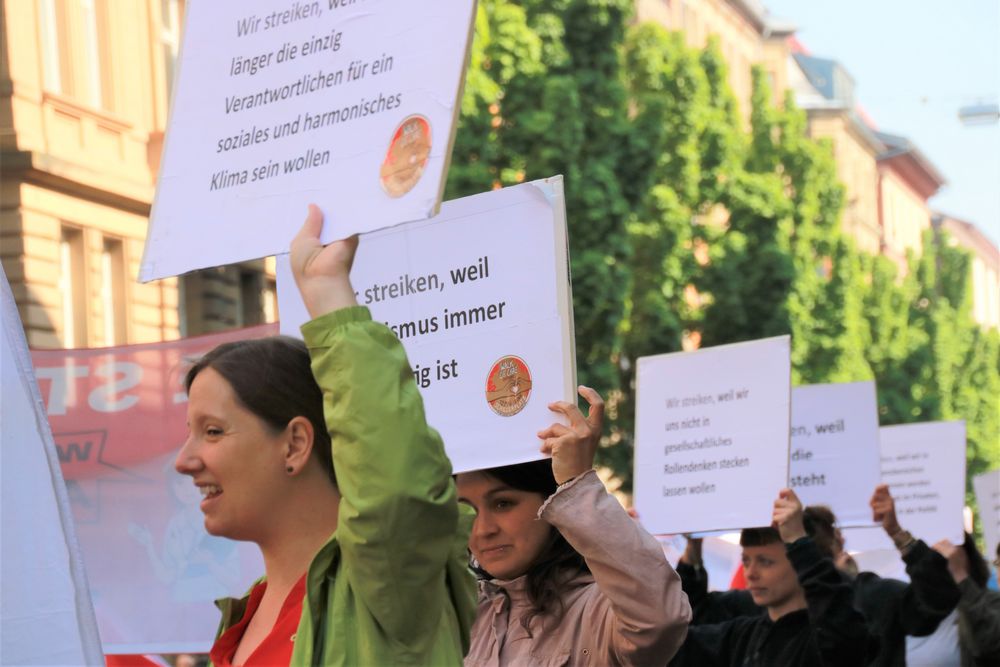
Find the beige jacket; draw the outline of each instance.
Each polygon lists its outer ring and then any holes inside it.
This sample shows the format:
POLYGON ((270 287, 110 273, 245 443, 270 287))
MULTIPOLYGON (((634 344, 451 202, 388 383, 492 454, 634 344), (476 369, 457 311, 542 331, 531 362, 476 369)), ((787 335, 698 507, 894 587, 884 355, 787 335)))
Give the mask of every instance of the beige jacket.
POLYGON ((570 590, 563 597, 565 612, 556 622, 551 614, 532 618, 530 636, 520 622, 530 609, 524 576, 511 581, 481 581, 478 613, 472 629, 471 648, 465 660, 466 667, 594 665, 666 665, 684 640, 692 614, 687 597, 682 591, 680 579, 666 559, 658 542, 633 521, 592 470, 559 488, 539 510, 539 517, 556 527, 567 540, 585 559, 592 573, 573 578, 570 590))

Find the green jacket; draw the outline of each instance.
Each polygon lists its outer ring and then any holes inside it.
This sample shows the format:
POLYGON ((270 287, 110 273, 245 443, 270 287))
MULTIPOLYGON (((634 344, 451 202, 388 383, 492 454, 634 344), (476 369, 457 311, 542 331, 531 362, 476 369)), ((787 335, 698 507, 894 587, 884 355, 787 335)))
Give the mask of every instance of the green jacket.
MULTIPOLYGON (((353 307, 330 313, 302 325, 302 332, 311 355, 313 372, 323 392, 325 420, 331 436, 334 466, 341 496, 337 529, 313 560, 307 573, 306 592, 291 665, 460 665, 468 647, 469 633, 476 610, 475 580, 468 568, 467 542, 472 520, 471 511, 459 509, 450 465, 439 434, 426 423, 423 405, 404 351, 396 336, 386 326, 373 322, 367 308, 353 307)), ((219 601, 223 614, 219 635, 241 619, 248 597, 219 601)))

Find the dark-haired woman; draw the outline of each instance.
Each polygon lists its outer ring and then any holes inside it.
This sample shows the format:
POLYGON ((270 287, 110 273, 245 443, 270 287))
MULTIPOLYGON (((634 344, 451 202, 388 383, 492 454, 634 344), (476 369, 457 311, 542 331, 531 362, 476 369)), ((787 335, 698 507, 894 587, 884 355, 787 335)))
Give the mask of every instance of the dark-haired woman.
POLYGON ((939 542, 932 548, 947 559, 949 571, 961 593, 957 607, 958 623, 958 636, 962 667, 983 667, 1000 665, 1000 593, 990 590, 986 586, 989 576, 989 569, 984 558, 979 552, 973 536, 966 532, 963 544, 956 546, 946 539, 939 542))
POLYGON ((426 425, 421 401, 401 345, 389 328, 372 321, 367 309, 357 307, 348 277, 357 245, 356 237, 324 247, 318 242, 323 216, 311 206, 306 222, 291 246, 291 267, 312 320, 301 328, 306 344, 283 337, 223 345, 209 353, 187 373, 189 436, 176 460, 177 471, 191 476, 204 497, 201 505, 208 533, 257 543, 262 553, 267 574, 243 599, 222 601, 223 619, 211 656, 214 665, 460 665, 474 609, 474 582, 463 559, 468 530, 462 530, 450 466, 437 433, 426 425))
POLYGON ((569 425, 555 424, 539 434, 548 460, 458 474, 459 499, 477 510, 469 547, 480 580, 479 608, 465 665, 665 665, 683 642, 691 612, 678 577, 665 558, 659 543, 638 525, 606 490, 593 469, 593 457, 602 431, 603 403, 596 391, 581 386, 580 393, 591 405, 586 419, 575 405, 559 401, 549 407, 567 417, 569 425))

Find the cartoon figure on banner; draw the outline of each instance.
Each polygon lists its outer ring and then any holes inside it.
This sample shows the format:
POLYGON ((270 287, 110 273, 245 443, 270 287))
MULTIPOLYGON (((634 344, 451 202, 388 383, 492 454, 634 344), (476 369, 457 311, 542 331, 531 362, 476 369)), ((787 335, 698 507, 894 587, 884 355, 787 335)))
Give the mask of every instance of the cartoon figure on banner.
POLYGON ((129 535, 145 548, 157 580, 170 587, 173 600, 180 602, 210 601, 229 595, 239 582, 240 564, 237 544, 230 540, 211 536, 205 532, 203 516, 199 507, 201 496, 189 479, 175 471, 171 453, 163 467, 165 481, 175 509, 164 530, 161 550, 156 550, 150 527, 132 522, 128 527, 129 535))

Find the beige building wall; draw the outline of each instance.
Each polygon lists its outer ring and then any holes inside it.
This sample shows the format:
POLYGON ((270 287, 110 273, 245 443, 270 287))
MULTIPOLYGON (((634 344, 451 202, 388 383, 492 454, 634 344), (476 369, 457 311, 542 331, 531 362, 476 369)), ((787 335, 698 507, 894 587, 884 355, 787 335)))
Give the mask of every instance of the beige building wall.
POLYGON ((932 217, 935 228, 947 232, 949 244, 961 247, 969 251, 972 257, 971 278, 973 317, 976 322, 987 328, 1000 328, 1000 249, 972 224, 940 213, 932 217))
POLYGON ((881 250, 881 233, 878 217, 878 170, 877 161, 878 149, 858 128, 848 112, 841 110, 811 110, 809 114, 809 135, 814 138, 827 138, 831 140, 839 179, 845 186, 846 199, 841 221, 843 231, 853 238, 859 249, 871 254, 879 254, 881 250))
POLYGON ((749 122, 752 88, 751 67, 756 64, 763 66, 769 77, 776 105, 780 103, 787 87, 785 66, 788 50, 785 40, 787 33, 773 34, 767 32, 760 18, 747 9, 748 3, 737 0, 636 0, 636 20, 657 22, 669 29, 683 31, 687 43, 691 46, 701 48, 707 45, 710 36, 717 36, 721 50, 729 69, 729 82, 738 101, 745 121, 749 122))
POLYGON ((880 191, 883 231, 883 253, 897 264, 901 276, 908 272, 907 252, 911 251, 916 255, 922 254, 922 235, 931 225, 931 215, 926 199, 918 193, 897 173, 891 169, 883 169, 881 173, 880 191))
POLYGON ((160 341, 264 320, 266 309, 273 316, 273 269, 268 275, 263 261, 214 271, 209 279, 198 275, 138 285, 137 280, 167 116, 169 82, 179 41, 183 2, 175 0, 3 0, 3 44, 0 72, 0 256, 20 311, 31 347, 85 347, 160 341))

